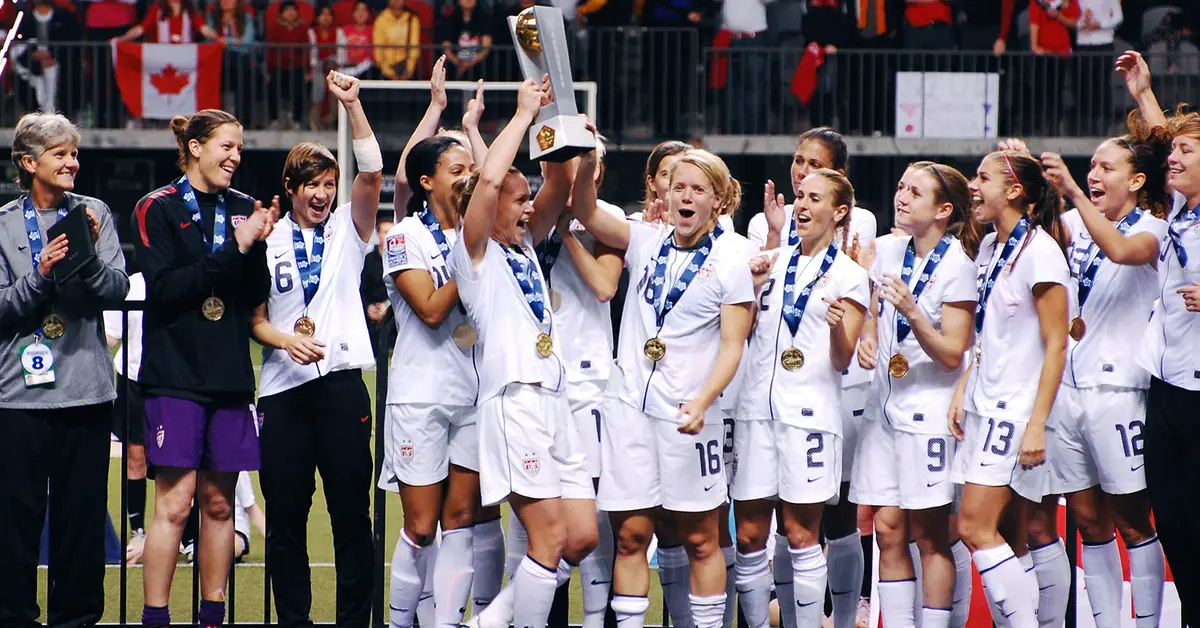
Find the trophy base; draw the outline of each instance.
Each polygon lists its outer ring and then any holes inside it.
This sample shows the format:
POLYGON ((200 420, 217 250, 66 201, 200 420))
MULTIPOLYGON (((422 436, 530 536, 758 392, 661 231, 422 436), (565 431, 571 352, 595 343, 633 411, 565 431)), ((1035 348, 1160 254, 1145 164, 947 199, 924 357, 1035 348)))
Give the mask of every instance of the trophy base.
POLYGON ((530 146, 530 155, 533 160, 559 163, 567 161, 581 154, 594 150, 596 146, 596 137, 586 126, 586 119, 577 115, 558 115, 544 120, 536 121, 529 130, 530 146))

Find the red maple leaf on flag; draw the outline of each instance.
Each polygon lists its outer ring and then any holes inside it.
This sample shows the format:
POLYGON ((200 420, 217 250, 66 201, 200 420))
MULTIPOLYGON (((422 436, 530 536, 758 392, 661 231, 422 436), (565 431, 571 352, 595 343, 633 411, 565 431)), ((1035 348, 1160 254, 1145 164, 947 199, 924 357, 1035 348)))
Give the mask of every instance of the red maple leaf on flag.
POLYGON ((191 79, 190 74, 182 74, 172 65, 168 64, 159 72, 150 76, 149 82, 163 95, 179 95, 189 83, 191 79))

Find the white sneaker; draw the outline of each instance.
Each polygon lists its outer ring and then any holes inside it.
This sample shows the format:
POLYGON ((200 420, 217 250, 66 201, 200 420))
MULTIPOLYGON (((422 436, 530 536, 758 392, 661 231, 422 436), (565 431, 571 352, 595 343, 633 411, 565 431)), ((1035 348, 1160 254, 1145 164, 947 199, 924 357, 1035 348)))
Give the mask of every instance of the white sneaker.
POLYGON ((142 557, 144 553, 145 543, 146 537, 144 529, 137 529, 133 534, 127 547, 126 554, 126 565, 134 565, 140 563, 142 557))
POLYGON ((194 543, 190 543, 185 546, 182 546, 180 552, 185 558, 188 563, 193 563, 195 558, 195 547, 194 543))
POLYGON ((870 599, 862 596, 859 601, 856 613, 855 628, 869 628, 870 624, 870 599))

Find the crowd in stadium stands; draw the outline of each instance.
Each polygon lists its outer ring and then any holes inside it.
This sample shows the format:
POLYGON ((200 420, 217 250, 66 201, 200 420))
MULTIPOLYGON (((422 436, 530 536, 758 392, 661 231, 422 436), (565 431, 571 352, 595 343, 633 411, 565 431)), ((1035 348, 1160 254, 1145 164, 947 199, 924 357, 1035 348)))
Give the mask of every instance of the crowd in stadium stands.
MULTIPOLYGON (((849 81, 878 83, 911 64, 893 57, 846 55, 838 71, 838 50, 992 51, 992 65, 965 69, 994 71, 1010 51, 1031 50, 1040 58, 1023 60, 1024 76, 1040 75, 1042 84, 1073 83, 1077 93, 1096 94, 1110 79, 1110 55, 1087 55, 1068 61, 1072 51, 1105 52, 1133 47, 1147 52, 1155 75, 1200 75, 1200 3, 1164 0, 672 0, 82 0, 32 0, 32 19, 23 20, 21 42, 136 41, 151 43, 184 43, 217 40, 225 42, 224 92, 237 100, 224 105, 243 116, 257 98, 265 99, 272 128, 330 128, 334 111, 318 77, 335 68, 361 78, 426 79, 438 51, 447 55, 450 80, 519 80, 511 58, 489 61, 492 45, 509 46, 506 18, 539 1, 561 9, 575 38, 586 46, 585 29, 637 25, 696 35, 650 42, 650 62, 664 75, 704 63, 697 45, 730 52, 719 73, 710 73, 707 88, 726 92, 739 114, 727 131, 752 133, 766 127, 778 70, 798 76, 791 89, 804 104, 817 96, 813 125, 863 117, 850 110, 849 81), (778 69, 776 58, 753 52, 761 49, 802 51, 778 69)), ((21 103, 77 113, 86 100, 97 100, 83 123, 123 119, 124 111, 112 80, 111 64, 89 62, 92 55, 54 53, 53 47, 18 45, 13 48, 15 72, 29 83, 21 103), (44 74, 59 82, 57 90, 46 90, 44 74), (90 73, 98 87, 78 87, 90 73)), ((572 62, 590 81, 621 60, 593 51, 572 62)), ((891 108, 885 103, 867 127, 886 131, 891 108)), ((0 29, 12 24, 17 9, 10 1, 0 8, 0 29)), ((1052 90, 1046 109, 1061 109, 1064 90, 1052 90)), ((1110 109, 1103 94, 1096 106, 1101 113, 1110 109)), ((1089 130, 1049 128, 1045 131, 1085 132, 1089 130)), ((889 99, 892 89, 886 82, 881 91, 889 99)), ((690 84, 665 89, 687 92, 690 84)))

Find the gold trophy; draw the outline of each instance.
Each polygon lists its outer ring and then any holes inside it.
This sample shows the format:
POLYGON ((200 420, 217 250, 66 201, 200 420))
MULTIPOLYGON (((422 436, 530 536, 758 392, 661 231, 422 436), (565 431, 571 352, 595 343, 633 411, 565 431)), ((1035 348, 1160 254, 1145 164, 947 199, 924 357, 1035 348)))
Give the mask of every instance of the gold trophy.
POLYGON ((595 136, 586 126, 584 118, 578 115, 567 44, 566 32, 561 10, 552 7, 534 6, 521 11, 517 16, 507 18, 524 78, 541 83, 543 76, 548 76, 554 101, 541 109, 530 130, 530 158, 540 161, 564 162, 578 155, 595 149, 595 136))

